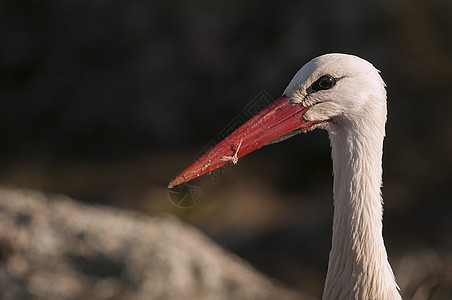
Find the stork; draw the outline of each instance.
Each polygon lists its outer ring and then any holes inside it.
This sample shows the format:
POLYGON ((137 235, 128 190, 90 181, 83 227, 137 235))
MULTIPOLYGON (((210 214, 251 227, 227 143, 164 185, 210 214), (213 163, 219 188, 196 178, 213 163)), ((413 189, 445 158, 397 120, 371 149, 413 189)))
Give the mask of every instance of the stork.
POLYGON ((382 234, 382 198, 381 194, 382 176, 382 152, 386 118, 386 88, 378 70, 370 63, 356 56, 344 54, 325 54, 310 61, 298 71, 285 90, 282 96, 233 132, 191 165, 170 182, 169 189, 231 162, 236 163, 239 158, 267 144, 278 142, 302 132, 316 128, 328 130, 332 152, 334 183, 333 189, 334 207, 332 242, 324 291, 322 299, 401 299, 398 288, 387 255, 382 234))

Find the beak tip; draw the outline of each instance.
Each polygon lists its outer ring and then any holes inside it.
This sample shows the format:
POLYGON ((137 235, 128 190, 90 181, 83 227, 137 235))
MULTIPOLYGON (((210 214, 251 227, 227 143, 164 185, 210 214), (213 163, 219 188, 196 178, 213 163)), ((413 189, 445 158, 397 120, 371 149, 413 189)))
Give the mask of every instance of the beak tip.
POLYGON ((177 180, 177 177, 173 179, 168 185, 168 189, 171 189, 180 183, 177 182, 180 180, 177 180))

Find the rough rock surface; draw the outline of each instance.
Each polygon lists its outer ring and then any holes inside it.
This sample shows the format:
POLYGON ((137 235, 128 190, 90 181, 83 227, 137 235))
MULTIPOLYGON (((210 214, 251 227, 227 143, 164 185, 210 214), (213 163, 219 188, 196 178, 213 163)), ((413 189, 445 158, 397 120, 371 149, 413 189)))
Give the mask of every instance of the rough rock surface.
POLYGON ((64 196, 47 196, 34 191, 0 188, 0 299, 311 299, 299 292, 288 289, 261 274, 244 261, 218 246, 197 230, 172 217, 149 217, 134 213, 111 208, 81 204, 64 196))

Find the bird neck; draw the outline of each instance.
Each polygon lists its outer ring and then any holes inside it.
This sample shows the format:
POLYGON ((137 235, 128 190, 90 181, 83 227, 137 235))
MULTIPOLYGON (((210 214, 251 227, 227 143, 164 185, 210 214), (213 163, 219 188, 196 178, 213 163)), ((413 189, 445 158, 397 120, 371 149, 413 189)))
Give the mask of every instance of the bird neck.
POLYGON ((328 270, 323 299, 400 299, 397 285, 391 268, 388 261, 382 234, 382 201, 380 188, 382 183, 382 167, 381 163, 384 132, 384 124, 372 127, 369 123, 364 124, 349 124, 329 131, 332 151, 334 178, 334 213, 332 239, 332 247, 329 260, 328 270))

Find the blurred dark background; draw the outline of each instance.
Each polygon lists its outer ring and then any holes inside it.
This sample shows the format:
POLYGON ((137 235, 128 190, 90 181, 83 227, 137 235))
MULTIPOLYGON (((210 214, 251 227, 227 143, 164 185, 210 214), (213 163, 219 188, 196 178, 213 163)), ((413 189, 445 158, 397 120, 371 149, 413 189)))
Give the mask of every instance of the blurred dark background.
POLYGON ((452 138, 452 1, 279 1, 264 3, 260 1, 207 1, 5 0, 0 3, 0 185, 35 189, 49 193, 63 193, 82 201, 136 210, 146 214, 173 214, 198 227, 220 244, 248 260, 259 270, 291 286, 321 296, 331 238, 332 198, 330 150, 326 132, 315 131, 260 150, 240 160, 239 165, 225 170, 218 182, 206 175, 202 180, 205 196, 195 208, 181 210, 169 201, 166 187, 171 178, 188 166, 204 147, 217 137, 262 91, 276 99, 299 68, 312 58, 325 53, 336 52, 355 54, 370 61, 380 70, 387 85, 389 111, 384 153, 384 233, 390 259, 405 295, 413 297, 420 286, 410 286, 411 277, 422 259, 428 270, 424 281, 440 290, 446 285, 452 286, 452 204, 450 191, 452 138))

